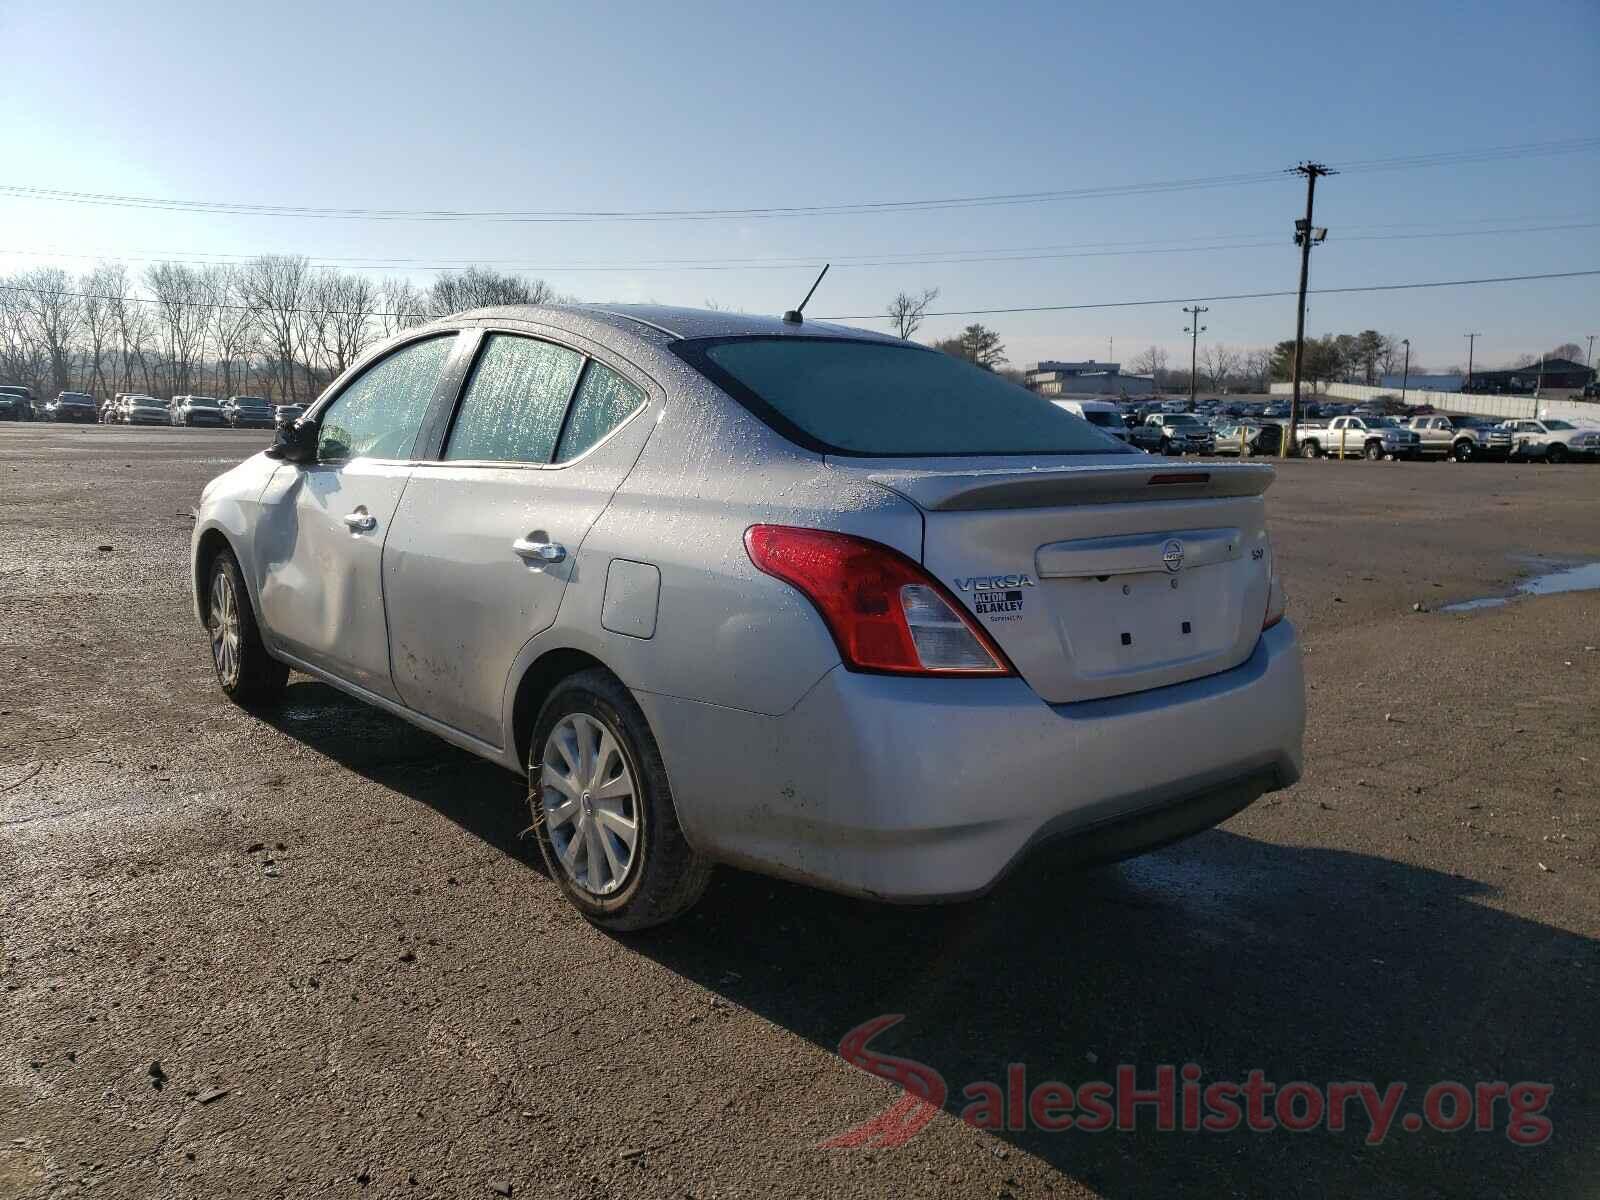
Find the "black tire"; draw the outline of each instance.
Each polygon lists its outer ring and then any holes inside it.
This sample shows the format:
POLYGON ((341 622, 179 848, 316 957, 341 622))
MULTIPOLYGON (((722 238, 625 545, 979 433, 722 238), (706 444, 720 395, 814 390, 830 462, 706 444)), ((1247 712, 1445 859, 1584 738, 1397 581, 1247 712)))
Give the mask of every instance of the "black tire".
MULTIPOLYGON (((632 932, 669 922, 689 910, 703 896, 714 865, 693 851, 682 834, 659 747, 636 700, 613 674, 598 667, 569 676, 554 687, 537 717, 530 742, 528 768, 530 812, 539 847, 550 874, 576 909, 593 924, 614 932, 632 932), (600 896, 578 884, 561 861, 545 818, 544 759, 552 732, 566 718, 579 714, 598 722, 613 739, 634 782, 632 811, 637 830, 634 851, 614 891, 600 896)), ((562 794, 552 787, 550 796, 562 794)))
POLYGON ((1308 459, 1316 459, 1321 457, 1322 452, 1320 444, 1314 440, 1307 440, 1300 443, 1299 452, 1301 458, 1308 459))
POLYGON ((218 553, 211 565, 207 587, 206 624, 212 639, 212 663, 219 685, 227 696, 237 704, 249 708, 268 706, 280 700, 287 682, 288 666, 267 654, 239 566, 231 550, 224 549, 218 553), (224 582, 233 599, 233 615, 235 639, 231 657, 220 648, 226 641, 226 631, 219 633, 219 625, 227 622, 227 604, 221 587, 224 582))
POLYGON ((1560 443, 1552 443, 1546 453, 1546 458, 1549 463, 1560 464, 1567 461, 1568 453, 1566 446, 1560 443))
POLYGON ((1451 455, 1456 462, 1464 463, 1473 460, 1473 442, 1466 437, 1453 444, 1451 455))
POLYGON ((1159 453, 1165 456, 1172 456, 1173 452, 1172 448, 1172 444, 1169 438, 1163 437, 1159 444, 1159 453))
POLYGON ((1379 461, 1383 459, 1384 453, 1381 443, 1374 441, 1366 444, 1364 453, 1368 461, 1379 461))

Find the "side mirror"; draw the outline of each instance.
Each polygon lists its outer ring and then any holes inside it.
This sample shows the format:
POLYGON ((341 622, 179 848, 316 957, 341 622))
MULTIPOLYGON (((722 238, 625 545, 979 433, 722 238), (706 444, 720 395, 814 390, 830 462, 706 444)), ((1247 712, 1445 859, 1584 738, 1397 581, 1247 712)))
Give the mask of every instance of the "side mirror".
POLYGON ((301 464, 316 461, 318 434, 318 425, 303 418, 278 428, 272 444, 266 452, 267 456, 291 463, 301 464))

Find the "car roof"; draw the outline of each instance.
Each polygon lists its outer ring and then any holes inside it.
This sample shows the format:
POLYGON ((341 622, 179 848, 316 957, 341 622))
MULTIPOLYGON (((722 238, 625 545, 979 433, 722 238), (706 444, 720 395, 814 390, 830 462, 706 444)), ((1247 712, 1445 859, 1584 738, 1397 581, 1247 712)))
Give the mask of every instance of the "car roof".
POLYGON ((637 336, 648 329, 671 340, 749 336, 820 336, 897 343, 902 340, 889 335, 828 322, 808 320, 800 324, 785 323, 779 316, 750 314, 649 304, 584 304, 576 305, 514 305, 470 310, 445 319, 442 324, 470 321, 510 320, 539 322, 579 331, 584 323, 595 323, 637 336))

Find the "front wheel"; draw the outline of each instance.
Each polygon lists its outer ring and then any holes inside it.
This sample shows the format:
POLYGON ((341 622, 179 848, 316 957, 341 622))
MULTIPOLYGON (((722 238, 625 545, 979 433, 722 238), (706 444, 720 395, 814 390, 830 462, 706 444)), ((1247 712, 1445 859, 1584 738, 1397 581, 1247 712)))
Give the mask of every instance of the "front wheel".
POLYGON ((1560 443, 1552 443, 1549 447, 1546 455, 1547 461, 1553 464, 1561 464, 1567 460, 1568 454, 1566 446, 1560 443))
POLYGON ((1318 442, 1314 441, 1306 441, 1301 444, 1299 452, 1301 457, 1305 459, 1318 459, 1321 455, 1321 448, 1318 442))
POLYGON ((551 875, 569 901, 593 924, 624 933, 669 922, 697 903, 709 882, 712 864, 689 847, 680 827, 660 751, 640 708, 628 690, 609 672, 599 668, 575 674, 558 684, 544 704, 533 730, 528 767, 530 810, 540 849, 551 875))
POLYGON ((1365 456, 1368 461, 1378 461, 1382 460, 1384 456, 1384 452, 1380 443, 1376 442, 1369 442, 1365 448, 1365 456))
POLYGON ((1473 454, 1473 443, 1467 439, 1462 439, 1453 445, 1452 456, 1456 462, 1463 463, 1471 461, 1473 454))
POLYGON ((230 550, 221 550, 212 563, 208 586, 207 627, 211 637, 213 667, 220 686, 226 695, 241 706, 254 707, 271 704, 280 699, 287 680, 288 666, 270 657, 264 646, 237 560, 230 550))

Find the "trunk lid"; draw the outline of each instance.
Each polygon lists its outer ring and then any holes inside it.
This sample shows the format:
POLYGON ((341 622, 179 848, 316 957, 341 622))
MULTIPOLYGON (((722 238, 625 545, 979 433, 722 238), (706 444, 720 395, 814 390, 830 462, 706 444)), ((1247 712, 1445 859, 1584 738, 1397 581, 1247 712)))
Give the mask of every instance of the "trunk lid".
POLYGON ((1096 699, 1164 686, 1230 669, 1248 659, 1260 635, 1272 568, 1263 494, 1273 479, 1272 468, 1251 464, 1170 464, 1144 457, 1110 456, 1091 460, 1044 460, 1023 468, 975 461, 928 469, 885 462, 850 466, 919 507, 924 515, 923 565, 965 605, 1039 695, 1051 704, 1096 699))

